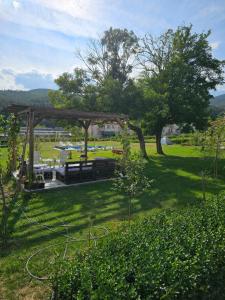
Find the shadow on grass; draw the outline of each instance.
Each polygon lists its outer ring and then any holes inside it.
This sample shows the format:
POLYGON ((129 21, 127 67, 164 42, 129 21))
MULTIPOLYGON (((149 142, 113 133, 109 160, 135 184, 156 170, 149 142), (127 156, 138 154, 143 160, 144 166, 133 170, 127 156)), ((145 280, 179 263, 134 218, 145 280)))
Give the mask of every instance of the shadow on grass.
MULTIPOLYGON (((62 236, 66 231, 59 226, 64 222, 71 224, 70 230, 70 234, 78 234, 79 232, 87 229, 89 225, 89 218, 90 214, 96 215, 95 225, 100 225, 113 220, 125 219, 127 215, 128 203, 126 198, 112 190, 112 182, 105 182, 75 187, 67 188, 62 190, 48 191, 39 194, 35 194, 29 203, 28 210, 28 214, 30 218, 38 219, 41 225, 48 225, 53 227, 55 231, 46 230, 42 227, 26 220, 20 220, 21 214, 19 209, 15 213, 11 223, 11 228, 16 231, 21 241, 17 249, 22 249, 40 245, 42 242, 49 241, 54 242, 62 236)), ((210 161, 195 157, 164 156, 166 157, 155 157, 149 160, 146 172, 153 181, 152 189, 147 192, 133 201, 133 214, 145 214, 154 209, 183 207, 197 204, 202 197, 202 183, 200 175, 200 171, 210 169, 210 161)), ((208 180, 206 189, 209 194, 216 194, 225 189, 225 182, 223 177, 217 180, 208 180)), ((24 199, 21 206, 26 207, 29 201, 24 199)), ((221 166, 225 166, 225 160, 223 160, 221 166)))

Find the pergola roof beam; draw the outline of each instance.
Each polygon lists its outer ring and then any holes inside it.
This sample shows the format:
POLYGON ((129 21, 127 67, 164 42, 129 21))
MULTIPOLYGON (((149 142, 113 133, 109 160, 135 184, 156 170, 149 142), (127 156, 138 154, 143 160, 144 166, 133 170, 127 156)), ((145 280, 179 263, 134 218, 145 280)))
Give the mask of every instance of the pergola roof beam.
POLYGON ((24 105, 12 105, 8 106, 7 111, 15 114, 20 115, 30 110, 34 112, 36 117, 37 116, 43 118, 74 120, 83 120, 104 121, 110 121, 125 120, 129 118, 125 115, 121 115, 99 112, 88 112, 80 111, 73 109, 60 109, 48 107, 22 106, 24 105))

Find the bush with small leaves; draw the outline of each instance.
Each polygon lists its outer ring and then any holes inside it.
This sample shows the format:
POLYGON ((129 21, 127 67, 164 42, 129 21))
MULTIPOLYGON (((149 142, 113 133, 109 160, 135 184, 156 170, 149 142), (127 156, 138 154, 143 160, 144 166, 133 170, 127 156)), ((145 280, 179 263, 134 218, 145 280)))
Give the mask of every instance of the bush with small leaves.
POLYGON ((207 201, 203 201, 195 206, 181 210, 166 210, 153 216, 137 221, 127 230, 122 227, 118 232, 113 232, 106 238, 100 241, 97 246, 77 255, 74 260, 62 263, 56 266, 56 272, 52 279, 55 300, 62 299, 66 300, 79 299, 225 299, 225 293, 225 211, 225 194, 207 201))

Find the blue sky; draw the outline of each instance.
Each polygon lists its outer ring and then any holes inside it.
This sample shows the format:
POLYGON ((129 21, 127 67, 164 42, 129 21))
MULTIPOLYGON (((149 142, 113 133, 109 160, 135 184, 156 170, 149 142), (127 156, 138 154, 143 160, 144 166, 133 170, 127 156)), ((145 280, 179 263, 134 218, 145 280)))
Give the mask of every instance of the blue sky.
MULTIPOLYGON (((74 67, 82 65, 75 55, 76 49, 85 50, 89 40, 100 37, 102 32, 110 27, 125 28, 132 29, 137 35, 142 36, 147 32, 158 35, 169 28, 175 29, 177 26, 192 23, 196 32, 212 30, 210 41, 215 56, 221 59, 225 59, 225 0, 108 0, 0 0, 0 89, 14 89, 55 88, 54 79, 63 72, 72 71, 74 67)), ((215 94, 225 93, 225 86, 220 86, 215 94)))

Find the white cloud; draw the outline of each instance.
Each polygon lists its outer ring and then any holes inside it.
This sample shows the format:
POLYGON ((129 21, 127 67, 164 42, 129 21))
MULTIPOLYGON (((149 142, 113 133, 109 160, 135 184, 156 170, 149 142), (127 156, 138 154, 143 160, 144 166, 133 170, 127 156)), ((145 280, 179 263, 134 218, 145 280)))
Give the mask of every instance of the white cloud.
POLYGON ((218 91, 216 92, 222 93, 223 92, 224 94, 225 90, 225 85, 220 85, 218 86, 217 86, 216 90, 218 91))
POLYGON ((28 41, 35 44, 45 45, 49 47, 60 49, 71 52, 74 51, 75 39, 72 39, 66 38, 55 32, 50 31, 41 29, 39 29, 27 26, 19 25, 19 29, 17 24, 11 22, 3 21, 1 23, 1 27, 0 31, 1 35, 5 35, 7 37, 14 38, 26 41, 28 41))
POLYGON ((83 20, 96 21, 100 12, 100 9, 104 2, 103 1, 89 0, 75 0, 77 1, 71 0, 50 1, 48 0, 33 0, 33 2, 43 6, 49 9, 50 10, 54 10, 71 16, 75 18, 78 18, 83 20))
POLYGON ((36 28, 46 29, 60 32, 67 35, 77 35, 87 37, 96 37, 104 21, 103 12, 105 7, 106 7, 103 0, 81 0, 77 1, 67 0, 54 1, 46 0, 33 0, 27 1, 21 0, 21 2, 16 1, 10 2, 11 1, 0 2, 0 20, 3 20, 36 28), (16 7, 21 9, 11 9, 16 7))
POLYGON ((20 8, 21 5, 20 2, 16 1, 13 1, 12 4, 13 6, 16 10, 20 8))
POLYGON ((221 43, 217 41, 215 42, 210 43, 211 48, 214 50, 218 48, 220 44, 221 43))
POLYGON ((16 81, 16 75, 12 70, 8 70, 5 69, 1 70, 0 71, 0 90, 8 90, 6 89, 15 90, 25 90, 25 87, 21 84, 17 84, 16 81))
MULTIPOLYGON (((54 48, 50 47, 44 43, 39 43, 28 42, 24 40, 11 38, 7 38, 7 35, 3 35, 5 36, 0 37, 0 58, 0 69, 10 69, 17 73, 25 73, 32 72, 32 70, 36 70, 40 73, 45 74, 51 74, 55 77, 62 73, 66 71, 72 71, 75 66, 81 65, 78 60, 75 56, 75 48, 76 44, 71 44, 71 50, 70 52, 66 50, 55 47, 54 48)), ((54 44, 57 40, 63 44, 63 40, 57 39, 50 42, 54 44)), ((35 34, 32 32, 34 35, 34 41, 36 37, 38 40, 38 33, 35 34)), ((52 38, 49 36, 49 40, 52 38)))
POLYGON ((47 88, 56 89, 57 87, 51 74, 43 73, 38 72, 37 70, 33 70, 29 72, 17 72, 11 69, 1 69, 0 72, 0 90, 28 90, 38 88, 47 88))
MULTIPOLYGON (((17 24, 36 29, 49 30, 64 34, 68 36, 77 36, 89 38, 98 38, 102 32, 111 26, 122 27, 126 27, 132 29, 136 29, 141 27, 141 31, 145 27, 167 28, 169 25, 165 18, 161 16, 158 11, 155 16, 150 12, 159 10, 158 5, 143 1, 140 3, 137 1, 131 1, 131 7, 124 6, 124 3, 119 0, 48 0, 19 0, 12 1, 8 0, 6 1, 0 2, 0 20, 17 24), (13 4, 14 2, 19 3, 21 9, 12 9, 13 4), (134 12, 131 8, 133 3, 135 3, 137 11, 134 12), (152 17, 148 17, 150 13, 152 17), (143 5, 143 10, 140 9, 143 5)), ((47 38, 45 43, 47 43, 48 38, 47 38)), ((0 34, 2 29, 0 28, 0 34)), ((19 29, 17 34, 19 35, 19 29)))

